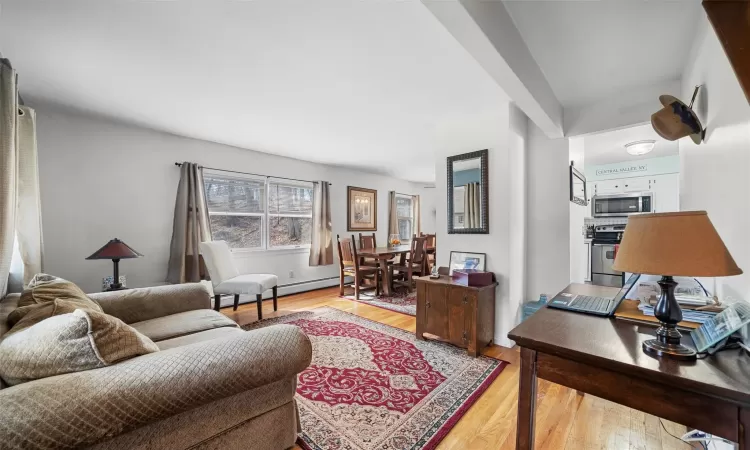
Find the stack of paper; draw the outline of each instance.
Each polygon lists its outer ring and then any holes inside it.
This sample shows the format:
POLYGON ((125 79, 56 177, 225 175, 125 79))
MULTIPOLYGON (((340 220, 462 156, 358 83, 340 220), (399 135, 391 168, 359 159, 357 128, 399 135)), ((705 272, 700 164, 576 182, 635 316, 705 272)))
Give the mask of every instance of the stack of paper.
MULTIPOLYGON (((712 318, 717 314, 716 312, 702 311, 687 309, 682 308, 682 312, 684 321, 699 323, 703 323, 712 318)), ((647 316, 654 316, 654 307, 643 303, 642 303, 637 307, 647 316)))

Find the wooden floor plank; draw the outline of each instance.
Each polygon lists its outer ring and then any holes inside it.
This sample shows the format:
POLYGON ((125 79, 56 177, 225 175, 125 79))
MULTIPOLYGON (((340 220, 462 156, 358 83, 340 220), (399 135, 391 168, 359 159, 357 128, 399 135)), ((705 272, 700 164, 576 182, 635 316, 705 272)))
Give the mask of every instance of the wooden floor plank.
MULTIPOLYGON (((605 449, 662 450, 683 450, 693 448, 665 433, 656 417, 589 395, 577 395, 575 391, 540 379, 535 441, 539 449, 560 450, 605 449)), ((438 450, 472 449, 477 450, 512 450, 515 446, 515 436, 518 388, 518 365, 520 358, 517 350, 492 345, 481 352, 485 355, 511 362, 439 445, 438 450)), ((274 312, 271 301, 263 301, 263 317, 270 318, 326 306, 346 311, 368 319, 413 332, 416 326, 414 317, 338 297, 338 288, 330 288, 282 297, 278 300, 279 311, 274 312)), ((256 304, 243 304, 235 312, 230 308, 221 309, 223 314, 243 325, 257 321, 256 304)), ((680 436, 686 432, 686 427, 664 420, 664 425, 673 435, 680 436)))

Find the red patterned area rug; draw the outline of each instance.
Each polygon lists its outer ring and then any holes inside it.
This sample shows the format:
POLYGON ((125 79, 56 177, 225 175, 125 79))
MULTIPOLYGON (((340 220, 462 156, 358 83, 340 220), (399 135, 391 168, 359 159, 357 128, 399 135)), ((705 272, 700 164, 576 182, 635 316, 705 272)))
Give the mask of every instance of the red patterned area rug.
POLYGON ((378 450, 434 449, 500 373, 508 363, 487 357, 470 358, 463 349, 435 341, 418 341, 414 334, 329 307, 324 307, 246 325, 242 329, 251 330, 279 323, 293 324, 303 328, 313 343, 312 364, 298 376, 297 398, 303 430, 298 441, 301 447, 310 450, 344 449, 349 450, 378 450))
POLYGON ((360 299, 356 300, 354 293, 348 294, 341 297, 347 299, 394 311, 412 316, 416 316, 417 303, 416 290, 408 293, 397 293, 392 296, 386 296, 384 295, 376 296, 373 291, 360 292, 360 299))

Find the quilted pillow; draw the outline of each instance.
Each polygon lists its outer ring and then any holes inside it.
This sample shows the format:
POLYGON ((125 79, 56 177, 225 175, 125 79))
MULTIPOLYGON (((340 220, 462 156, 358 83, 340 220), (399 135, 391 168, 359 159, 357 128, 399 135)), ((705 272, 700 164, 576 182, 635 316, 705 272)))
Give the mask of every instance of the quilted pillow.
POLYGON ((0 343, 0 376, 9 386, 37 379, 68 373, 104 367, 133 357, 158 351, 156 344, 147 337, 115 317, 96 311, 77 309, 73 312, 50 317, 25 329, 5 336, 0 343))
POLYGON ((12 327, 11 332, 16 332, 54 315, 73 312, 76 308, 94 311, 102 312, 101 307, 87 296, 78 286, 71 282, 58 277, 41 273, 35 275, 19 299, 18 308, 11 312, 8 317, 8 325, 12 327), (71 309, 67 308, 63 309, 53 304, 57 300, 63 300, 68 305, 75 306, 71 309), (34 320, 26 319, 22 327, 18 323, 28 315, 34 317, 34 320))

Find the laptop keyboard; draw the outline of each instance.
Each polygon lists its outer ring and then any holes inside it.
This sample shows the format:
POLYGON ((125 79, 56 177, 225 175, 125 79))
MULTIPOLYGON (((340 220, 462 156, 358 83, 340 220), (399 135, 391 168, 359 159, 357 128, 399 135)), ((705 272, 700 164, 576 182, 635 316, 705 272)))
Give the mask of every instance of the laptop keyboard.
POLYGON ((585 311, 598 312, 602 313, 607 312, 610 306, 611 299, 601 297, 597 297, 578 295, 568 306, 573 309, 585 311))

